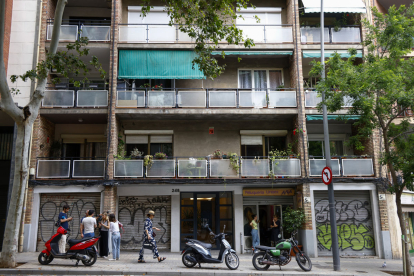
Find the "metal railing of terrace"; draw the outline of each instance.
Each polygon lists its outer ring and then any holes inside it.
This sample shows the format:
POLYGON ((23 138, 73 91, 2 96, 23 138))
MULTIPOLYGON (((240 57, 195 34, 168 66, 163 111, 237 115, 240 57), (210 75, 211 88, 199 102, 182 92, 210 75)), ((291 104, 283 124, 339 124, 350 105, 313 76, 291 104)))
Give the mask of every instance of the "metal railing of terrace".
MULTIPOLYGON (((322 100, 321 96, 319 96, 317 91, 314 89, 310 89, 308 88, 304 90, 305 96, 305 107, 317 107, 317 106, 322 100)), ((353 101, 353 99, 345 95, 342 107, 346 108, 351 107, 352 107, 353 101)))
POLYGON ((37 157, 37 163, 36 178, 41 179, 59 179, 82 178, 105 178, 105 157, 73 157, 51 158, 43 158, 37 157))
MULTIPOLYGON (((110 41, 110 30, 111 20, 96 20, 92 19, 84 20, 79 20, 65 19, 67 20, 62 20, 61 31, 59 40, 62 41, 73 42, 77 40, 82 37, 88 37, 89 41, 102 42, 106 42, 110 41)), ((52 35, 53 29, 53 19, 47 19, 47 34, 46 39, 50 40, 52 35)))
MULTIPOLYGON (((352 44, 356 43, 360 44, 362 40, 361 37, 361 29, 359 25, 349 25, 347 26, 341 26, 340 28, 336 28, 332 26, 328 26, 324 28, 324 37, 325 43, 333 43, 331 44, 340 43, 342 44, 347 43, 352 44)), ((312 26, 301 26, 301 42, 305 44, 314 43, 320 43, 320 27, 312 26)))
MULTIPOLYGON (((331 165, 332 163, 332 172, 333 176, 354 177, 370 177, 374 176, 373 159, 368 156, 332 156, 331 165)), ((322 156, 309 156, 309 160, 310 176, 321 176, 322 169, 326 166, 326 159, 322 156)))

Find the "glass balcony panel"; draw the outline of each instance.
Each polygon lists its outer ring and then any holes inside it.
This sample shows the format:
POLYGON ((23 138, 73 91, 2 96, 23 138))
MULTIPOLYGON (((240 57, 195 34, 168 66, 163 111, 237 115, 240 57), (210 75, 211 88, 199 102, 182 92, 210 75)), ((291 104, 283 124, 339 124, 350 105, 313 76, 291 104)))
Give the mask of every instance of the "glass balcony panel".
POLYGON ((301 175, 300 159, 275 159, 272 164, 273 168, 273 174, 276 176, 300 177, 301 175))
POLYGON ((183 43, 194 43, 195 40, 192 38, 186 33, 179 31, 178 32, 178 42, 183 43))
MULTIPOLYGON (((78 26, 74 25, 61 25, 61 30, 59 38, 59 41, 76 41, 77 39, 78 30, 78 26)), ((53 25, 48 25, 47 28, 47 40, 51 40, 53 31, 53 25)))
POLYGON ((335 31, 332 27, 331 33, 332 37, 332 43, 360 43, 361 39, 360 28, 356 27, 341 27, 339 31, 335 31))
POLYGON ((119 26, 119 40, 120 42, 133 43, 147 43, 147 26, 145 25, 129 25, 127 26, 123 25, 125 26, 119 26))
POLYGON ((209 91, 209 106, 212 107, 236 107, 236 91, 209 91))
POLYGON ((139 107, 145 107, 145 91, 117 91, 117 106, 120 107, 132 107, 130 108, 139 107))
POLYGON ((243 35, 245 38, 249 38, 254 40, 255 43, 264 43, 264 26, 249 26, 237 25, 237 27, 243 31, 243 35))
MULTIPOLYGON (((306 26, 308 27, 301 27, 301 42, 304 43, 320 43, 320 36, 321 32, 320 28, 314 27, 310 27, 306 26)), ((328 43, 330 42, 329 33, 329 28, 324 28, 324 40, 327 44, 328 43)))
POLYGON ((241 162, 241 175, 245 177, 267 177, 269 174, 269 160, 267 159, 243 159, 241 162))
POLYGON ((342 159, 343 171, 343 175, 346 176, 374 176, 374 173, 372 159, 342 159))
POLYGON ((110 41, 110 26, 82 26, 81 28, 82 32, 80 33, 81 37, 86 37, 91 41, 110 41))
POLYGON ((38 160, 37 169, 37 178, 69 178, 70 176, 70 165, 71 161, 69 160, 38 160))
POLYGON ((148 25, 148 33, 149 43, 168 42, 172 43, 176 42, 176 28, 175 26, 161 25, 148 25))
POLYGON ((100 178, 105 176, 105 161, 103 160, 74 160, 73 163, 73 170, 72 177, 75 178, 100 178))
POLYGON ((211 159, 210 164, 210 176, 213 177, 238 177, 238 173, 233 167, 231 164, 229 159, 211 159))
POLYGON ((348 96, 344 96, 344 103, 343 107, 352 107, 353 103, 354 100, 350 97, 348 96))
POLYGON ((250 107, 261 108, 266 106, 266 91, 239 91, 239 98, 240 96, 239 102, 239 106, 242 107, 250 107))
POLYGON ((199 160, 193 159, 195 160, 178 160, 178 177, 207 177, 207 160, 199 160))
POLYGON ((269 91, 269 107, 295 107, 297 106, 296 101, 296 91, 269 91))
POLYGON ((45 93, 44 98, 42 101, 42 106, 45 107, 74 107, 74 91, 72 90, 45 90, 45 93))
POLYGON ((206 92, 204 91, 178 91, 178 106, 181 107, 206 107, 206 92))
POLYGON ((322 100, 322 98, 318 96, 318 95, 317 91, 305 91, 305 106, 308 107, 316 107, 322 100))
POLYGON ((108 91, 106 90, 78 90, 77 93, 77 106, 80 107, 104 107, 108 106, 108 91))
MULTIPOLYGON (((320 176, 321 178, 323 168, 326 166, 326 159, 309 159, 310 175, 311 176, 320 176)), ((332 170, 333 176, 340 176, 340 171, 339 160, 337 159, 333 159, 331 160, 332 170)))
POLYGON ((150 107, 175 107, 175 91, 148 91, 149 96, 148 105, 150 107))
POLYGON ((143 177, 143 160, 115 160, 114 173, 114 177, 143 177))
POLYGON ((147 167, 147 171, 146 176, 149 177, 175 177, 175 160, 153 160, 153 162, 150 168, 147 167))
POLYGON ((293 41, 292 31, 292 27, 271 26, 265 26, 266 30, 266 43, 292 43, 293 41))

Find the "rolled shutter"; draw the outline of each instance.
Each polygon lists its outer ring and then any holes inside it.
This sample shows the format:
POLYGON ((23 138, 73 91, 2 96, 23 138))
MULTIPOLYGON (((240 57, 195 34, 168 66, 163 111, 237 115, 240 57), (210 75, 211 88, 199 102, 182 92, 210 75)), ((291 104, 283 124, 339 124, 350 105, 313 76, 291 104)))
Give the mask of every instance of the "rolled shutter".
POLYGON ((244 145, 262 145, 262 136, 257 135, 253 136, 242 135, 241 138, 241 144, 244 145))
POLYGON ((126 138, 126 144, 148 144, 148 135, 127 135, 126 138))
POLYGON ((150 142, 153 143, 172 143, 172 136, 170 135, 164 136, 166 135, 151 135, 150 142))

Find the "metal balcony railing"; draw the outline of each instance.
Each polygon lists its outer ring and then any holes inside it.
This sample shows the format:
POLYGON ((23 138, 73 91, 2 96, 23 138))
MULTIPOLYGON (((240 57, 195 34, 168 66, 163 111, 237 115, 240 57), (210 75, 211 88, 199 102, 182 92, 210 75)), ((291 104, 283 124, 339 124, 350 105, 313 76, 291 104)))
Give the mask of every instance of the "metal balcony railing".
POLYGON ((144 88, 133 90, 117 90, 117 107, 132 108, 264 108, 297 107, 296 98, 296 88, 264 89, 259 90, 253 89, 243 89, 237 88, 231 89, 209 88, 207 89, 191 88, 159 89, 144 88))
MULTIPOLYGON (((342 26, 338 29, 336 31, 334 26, 328 26, 324 28, 324 39, 325 43, 344 43, 348 44, 361 43, 362 39, 361 38, 361 31, 360 26, 356 25, 351 25, 347 26, 342 26)), ((301 28, 301 42, 305 44, 314 43, 320 43, 320 27, 312 26, 305 26, 301 28)))
POLYGON ((81 178, 103 178, 105 175, 105 157, 90 157, 92 158, 84 157, 63 158, 38 158, 37 163, 37 167, 36 178, 43 179, 58 179, 81 178))
MULTIPOLYGON (((141 24, 119 24, 119 42, 128 43, 194 43, 194 40, 185 33, 181 32, 179 29, 179 24, 170 25, 168 24, 147 24, 143 23, 141 24)), ((292 25, 273 25, 253 24, 249 25, 245 24, 236 25, 242 30, 246 37, 253 38, 255 43, 293 43, 292 25)), ((222 41, 220 42, 227 43, 226 41, 222 41)))
MULTIPOLYGON (((356 177, 363 177, 374 176, 373 161, 372 157, 362 156, 332 156, 331 165, 332 163, 332 172, 333 176, 356 177)), ((326 166, 326 159, 322 156, 310 156, 309 159, 310 176, 321 176, 322 169, 326 166)))
MULTIPOLYGON (((317 106, 322 100, 322 99, 318 94, 318 92, 313 89, 306 89, 305 92, 305 107, 317 107, 317 106)), ((353 101, 353 99, 345 95, 342 107, 346 108, 351 107, 352 107, 353 101)))
POLYGON ((59 107, 63 108, 84 107, 108 107, 108 90, 102 89, 105 85, 91 84, 87 89, 81 88, 75 88, 70 89, 67 83, 63 85, 56 85, 56 87, 51 87, 46 89, 44 98, 42 101, 42 107, 47 108, 54 108, 59 107))
MULTIPOLYGON (((73 42, 77 40, 82 37, 88 37, 89 41, 104 42, 110 41, 110 20, 97 20, 91 19, 80 21, 82 20, 74 20, 68 19, 66 20, 62 20, 61 31, 59 41, 73 42)), ((47 19, 47 34, 46 39, 49 40, 51 39, 53 30, 53 19, 47 19)))

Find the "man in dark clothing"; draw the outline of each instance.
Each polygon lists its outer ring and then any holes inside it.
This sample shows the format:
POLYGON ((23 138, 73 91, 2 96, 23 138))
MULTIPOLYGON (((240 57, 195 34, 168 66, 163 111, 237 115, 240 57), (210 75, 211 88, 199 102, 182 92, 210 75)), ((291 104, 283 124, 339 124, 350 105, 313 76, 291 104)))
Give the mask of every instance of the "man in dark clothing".
POLYGON ((276 246, 277 242, 281 239, 281 223, 277 215, 274 215, 272 223, 270 226, 271 230, 271 247, 276 246))
MULTIPOLYGON (((59 215, 59 219, 61 227, 62 227, 66 230, 70 229, 69 228, 69 226, 68 222, 72 220, 72 217, 68 217, 68 213, 70 209, 71 208, 67 205, 65 205, 63 206, 63 210, 59 215)), ((64 253, 65 251, 66 239, 66 235, 62 235, 60 240, 59 243, 59 251, 60 253, 64 253)))

